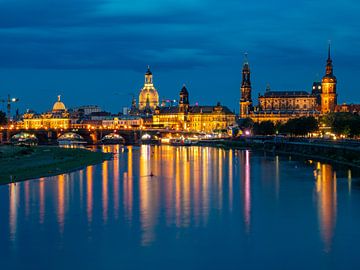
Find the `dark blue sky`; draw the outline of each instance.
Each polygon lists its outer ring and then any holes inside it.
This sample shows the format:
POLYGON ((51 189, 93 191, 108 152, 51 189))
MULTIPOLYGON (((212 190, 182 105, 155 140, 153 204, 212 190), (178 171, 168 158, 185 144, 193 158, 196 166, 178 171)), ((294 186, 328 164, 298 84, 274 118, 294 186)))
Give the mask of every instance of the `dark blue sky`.
POLYGON ((143 75, 148 64, 152 67, 155 84, 161 97, 176 98, 184 82, 188 86, 191 103, 214 104, 218 101, 238 111, 239 90, 244 52, 248 52, 252 72, 253 96, 255 101, 259 92, 263 92, 268 82, 273 90, 311 90, 312 82, 324 74, 328 40, 332 41, 334 68, 338 81, 339 102, 360 102, 358 79, 360 72, 360 2, 356 0, 304 0, 298 1, 280 0, 259 0, 253 1, 231 0, 224 1, 212 0, 184 0, 180 1, 164 0, 120 0, 0 0, 0 95, 4 96, 9 93, 22 99, 17 105, 21 110, 29 108, 41 111, 49 109, 59 93, 68 107, 89 104, 99 104, 105 109, 115 112, 130 104, 132 92, 137 95, 143 83, 143 75))

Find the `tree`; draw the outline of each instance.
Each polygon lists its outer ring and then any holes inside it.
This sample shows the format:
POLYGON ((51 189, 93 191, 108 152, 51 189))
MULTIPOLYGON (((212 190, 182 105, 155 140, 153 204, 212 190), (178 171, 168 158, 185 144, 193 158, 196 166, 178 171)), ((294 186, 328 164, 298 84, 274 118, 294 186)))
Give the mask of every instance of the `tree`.
POLYGON ((271 121, 263 121, 259 123, 255 123, 253 129, 254 134, 259 135, 274 135, 275 133, 276 132, 274 123, 271 121))
POLYGON ((4 112, 0 111, 0 125, 5 125, 7 122, 6 114, 4 112))
POLYGON ((360 135, 360 116, 352 114, 352 113, 341 112, 339 113, 334 113, 327 117, 327 122, 326 122, 331 128, 333 132, 339 135, 341 134, 352 137, 360 135))
POLYGON ((305 135, 309 133, 314 132, 318 130, 318 122, 314 117, 310 116, 311 117, 303 117, 291 119, 288 120, 284 126, 283 129, 284 132, 287 133, 294 135, 305 135))

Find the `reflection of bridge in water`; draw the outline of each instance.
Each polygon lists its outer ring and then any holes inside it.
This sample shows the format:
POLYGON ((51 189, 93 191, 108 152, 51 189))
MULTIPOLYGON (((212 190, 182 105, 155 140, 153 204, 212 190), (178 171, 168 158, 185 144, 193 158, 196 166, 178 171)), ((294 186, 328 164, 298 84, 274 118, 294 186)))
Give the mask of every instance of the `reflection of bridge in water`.
POLYGON ((65 134, 71 132, 80 135, 86 142, 90 144, 94 144, 98 143, 106 136, 112 134, 117 134, 124 138, 125 144, 136 144, 140 143, 140 139, 144 134, 155 135, 161 137, 165 136, 169 134, 194 134, 194 133, 178 131, 163 129, 145 129, 147 130, 139 129, 110 129, 91 127, 90 128, 86 125, 76 125, 76 127, 65 129, 20 129, 14 128, 4 129, 0 130, 0 142, 6 142, 10 140, 13 136, 22 132, 25 132, 32 135, 35 135, 38 140, 39 144, 55 144, 58 138, 65 134))

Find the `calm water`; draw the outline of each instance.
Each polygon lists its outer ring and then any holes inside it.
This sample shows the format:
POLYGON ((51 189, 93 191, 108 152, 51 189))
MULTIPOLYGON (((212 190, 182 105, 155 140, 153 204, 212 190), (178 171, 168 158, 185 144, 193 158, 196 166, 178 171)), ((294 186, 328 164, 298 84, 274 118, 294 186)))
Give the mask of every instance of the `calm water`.
POLYGON ((261 153, 194 147, 189 148, 164 146, 158 147, 143 146, 139 147, 120 148, 105 147, 103 151, 113 151, 117 153, 113 160, 69 174, 29 181, 15 185, 0 186, 0 269, 305 269, 360 269, 360 197, 359 180, 353 176, 351 171, 334 170, 332 166, 315 162, 309 163, 293 161, 287 157, 267 156, 261 153), (152 172, 156 177, 149 177, 152 172))

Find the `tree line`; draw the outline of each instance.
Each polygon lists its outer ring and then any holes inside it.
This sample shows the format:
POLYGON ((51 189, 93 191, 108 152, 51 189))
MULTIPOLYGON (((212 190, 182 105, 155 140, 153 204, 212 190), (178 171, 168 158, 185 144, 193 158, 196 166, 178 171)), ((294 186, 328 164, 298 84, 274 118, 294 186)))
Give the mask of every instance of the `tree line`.
POLYGON ((239 127, 243 130, 250 129, 254 135, 267 135, 284 134, 298 136, 302 136, 319 131, 319 127, 329 127, 331 131, 337 135, 344 135, 348 137, 353 137, 360 136, 360 116, 350 113, 330 113, 318 119, 311 116, 309 117, 302 117, 290 119, 285 123, 278 122, 274 123, 271 121, 263 121, 258 123, 249 118, 244 119, 239 127))

